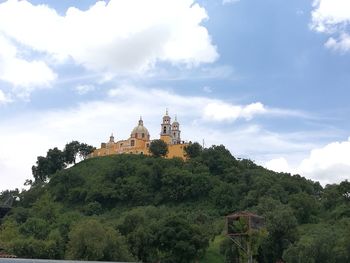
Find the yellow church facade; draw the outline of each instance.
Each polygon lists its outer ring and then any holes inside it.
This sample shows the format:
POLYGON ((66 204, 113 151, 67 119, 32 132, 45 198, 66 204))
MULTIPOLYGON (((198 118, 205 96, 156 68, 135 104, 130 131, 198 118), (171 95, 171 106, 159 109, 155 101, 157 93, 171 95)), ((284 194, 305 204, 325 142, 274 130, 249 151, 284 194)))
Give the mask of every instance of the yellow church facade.
MULTIPOLYGON (((90 157, 94 157, 111 155, 118 154, 139 154, 150 155, 149 148, 151 142, 150 137, 149 131, 144 125, 142 118, 140 118, 137 125, 131 132, 130 136, 127 140, 123 140, 115 141, 113 134, 110 137, 109 141, 101 143, 101 147, 97 149, 92 153, 91 153, 90 157)), ((180 125, 175 116, 175 122, 171 122, 171 119, 167 111, 163 118, 161 125, 160 139, 164 141, 168 146, 168 153, 166 158, 172 158, 177 157, 185 159, 185 154, 184 149, 188 144, 181 140, 181 136, 180 125)))

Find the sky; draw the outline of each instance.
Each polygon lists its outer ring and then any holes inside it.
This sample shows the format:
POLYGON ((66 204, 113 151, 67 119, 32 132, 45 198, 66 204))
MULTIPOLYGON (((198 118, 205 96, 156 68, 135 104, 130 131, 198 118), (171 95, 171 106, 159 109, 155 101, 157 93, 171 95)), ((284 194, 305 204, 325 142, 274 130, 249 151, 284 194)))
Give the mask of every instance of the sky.
POLYGON ((116 139, 127 139, 141 115, 153 139, 159 138, 161 120, 167 107, 173 119, 177 114, 183 140, 202 142, 207 146, 224 144, 236 158, 248 158, 271 170, 301 175, 325 185, 350 180, 350 2, 342 0, 295 0, 291 1, 273 0, 117 0, 103 1, 83 0, 21 0, 0 0, 0 190, 22 188, 25 179, 32 179, 31 168, 38 156, 45 156, 48 149, 55 147, 62 149, 66 143, 76 140, 98 147, 113 133, 116 139))

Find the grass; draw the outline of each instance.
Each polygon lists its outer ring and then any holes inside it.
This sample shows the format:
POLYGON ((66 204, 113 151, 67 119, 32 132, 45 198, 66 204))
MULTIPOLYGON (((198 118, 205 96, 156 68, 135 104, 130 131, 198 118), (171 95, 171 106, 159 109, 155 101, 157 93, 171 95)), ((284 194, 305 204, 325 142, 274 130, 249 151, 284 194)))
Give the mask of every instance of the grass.
POLYGON ((199 262, 202 263, 223 263, 224 261, 224 256, 220 254, 220 245, 221 241, 225 238, 222 236, 216 236, 214 240, 210 242, 210 243, 205 255, 201 258, 199 262))

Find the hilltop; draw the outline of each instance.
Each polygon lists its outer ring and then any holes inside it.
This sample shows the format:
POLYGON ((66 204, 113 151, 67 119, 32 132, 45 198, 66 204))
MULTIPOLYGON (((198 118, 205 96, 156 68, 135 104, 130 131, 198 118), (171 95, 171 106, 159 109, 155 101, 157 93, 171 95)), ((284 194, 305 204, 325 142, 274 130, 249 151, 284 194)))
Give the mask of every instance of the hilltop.
POLYGON ((216 253, 217 262, 235 262, 240 252, 222 235, 224 228, 224 216, 232 212, 244 210, 254 212, 266 218, 266 234, 262 235, 256 247, 254 258, 259 262, 274 262, 282 258, 288 262, 304 262, 305 256, 313 262, 348 262, 350 257, 350 184, 345 182, 323 188, 319 183, 308 180, 299 175, 272 172, 246 159, 238 160, 223 146, 213 146, 192 154, 190 160, 157 158, 150 156, 123 154, 92 158, 83 161, 70 168, 60 170, 53 174, 48 182, 35 182, 29 190, 18 193, 20 199, 10 213, 1 223, 0 244, 7 252, 22 257, 36 258, 102 260, 115 260, 154 262, 192 262, 199 259, 200 262, 212 262, 209 257, 216 253))

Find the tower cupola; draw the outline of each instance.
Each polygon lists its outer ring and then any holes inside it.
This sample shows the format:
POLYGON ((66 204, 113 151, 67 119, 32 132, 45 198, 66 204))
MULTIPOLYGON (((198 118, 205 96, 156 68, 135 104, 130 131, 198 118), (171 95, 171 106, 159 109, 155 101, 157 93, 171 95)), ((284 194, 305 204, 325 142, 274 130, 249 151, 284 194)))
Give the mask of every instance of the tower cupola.
POLYGON ((166 112, 164 116, 163 117, 163 124, 170 124, 171 119, 168 113, 168 109, 166 109, 166 112))
POLYGON ((109 143, 114 143, 114 137, 113 132, 110 137, 109 143))
POLYGON ((161 125, 161 136, 171 136, 171 119, 168 113, 168 109, 166 109, 166 112, 164 116, 163 117, 163 123, 161 125))
POLYGON ((181 139, 180 135, 181 133, 180 129, 180 125, 178 121, 177 120, 177 116, 175 116, 175 121, 172 123, 171 128, 172 143, 174 144, 178 144, 181 143, 181 139))
POLYGON ((179 122, 177 120, 177 116, 175 116, 175 120, 172 124, 172 130, 179 130, 179 122))

